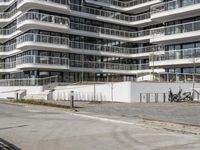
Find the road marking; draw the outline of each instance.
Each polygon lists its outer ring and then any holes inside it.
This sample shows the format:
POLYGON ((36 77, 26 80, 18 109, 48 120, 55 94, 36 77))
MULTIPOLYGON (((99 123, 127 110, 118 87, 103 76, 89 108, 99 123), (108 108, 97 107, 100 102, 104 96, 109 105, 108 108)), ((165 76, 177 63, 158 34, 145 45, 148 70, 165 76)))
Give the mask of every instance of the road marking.
MULTIPOLYGON (((75 116, 84 117, 84 118, 88 118, 96 120, 105 121, 110 122, 123 124, 130 125, 145 126, 142 124, 136 123, 125 121, 112 119, 101 117, 100 117, 89 115, 77 113, 76 114, 74 113, 69 113, 71 114, 75 116)), ((70 112, 66 112, 68 113, 70 112)))

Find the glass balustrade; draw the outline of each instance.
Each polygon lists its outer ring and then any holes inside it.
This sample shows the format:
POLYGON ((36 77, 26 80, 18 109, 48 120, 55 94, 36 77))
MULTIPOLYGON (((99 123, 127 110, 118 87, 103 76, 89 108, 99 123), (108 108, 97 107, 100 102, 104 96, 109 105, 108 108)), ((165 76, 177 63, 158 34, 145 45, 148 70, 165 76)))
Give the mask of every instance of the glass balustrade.
MULTIPOLYGON (((190 49, 183 49, 179 50, 167 51, 163 54, 159 55, 155 55, 151 57, 154 57, 150 60, 152 61, 159 61, 172 60, 187 59, 199 58, 200 56, 200 48, 192 48, 190 49)), ((192 61, 191 62, 192 64, 192 61)))
POLYGON ((0 69, 11 69, 16 67, 16 62, 14 61, 10 62, 1 62, 0 65, 0 69))
POLYGON ((77 23, 72 23, 71 21, 70 26, 71 29, 86 31, 89 32, 93 32, 103 34, 117 36, 122 37, 126 37, 130 38, 139 37, 148 36, 150 34, 150 30, 135 31, 135 32, 126 31, 114 29, 101 27, 89 25, 77 23))
POLYGON ((140 21, 145 19, 149 19, 150 18, 150 14, 149 12, 147 13, 142 14, 138 15, 131 16, 129 15, 122 14, 118 12, 107 11, 105 10, 93 8, 80 5, 72 4, 70 4, 70 9, 74 11, 77 11, 90 14, 95 15, 96 15, 112 19, 124 21, 129 22, 140 21))
POLYGON ((42 13, 32 12, 27 12, 23 14, 17 19, 18 24, 19 23, 20 23, 27 20, 33 20, 45 22, 58 24, 67 25, 69 24, 69 20, 68 18, 52 15, 42 13))
MULTIPOLYGON (((36 1, 40 1, 50 3, 54 3, 58 4, 67 5, 69 4, 69 0, 33 0, 36 1)), ((18 4, 19 4, 24 1, 27 1, 25 0, 18 0, 18 4)))
POLYGON ((19 44, 25 42, 37 42, 54 44, 65 45, 70 46, 70 48, 84 49, 89 50, 94 50, 99 51, 116 53, 129 54, 148 53, 146 52, 164 51, 164 46, 160 45, 156 45, 143 47, 134 48, 130 48, 115 46, 108 46, 100 44, 96 44, 81 42, 71 41, 70 42, 68 38, 53 36, 38 34, 31 33, 27 33, 23 35, 22 35, 17 38, 17 43, 19 44))
POLYGON ((94 44, 82 42, 71 41, 70 43, 70 47, 76 49, 82 49, 94 51, 94 50, 97 51, 108 52, 115 53, 128 54, 132 54, 145 53, 159 51, 164 51, 165 47, 161 45, 157 45, 142 47, 135 48, 131 48, 115 46, 108 46, 100 44, 94 44))
POLYGON ((16 79, 0 79, 0 86, 29 86, 44 85, 49 85, 55 83, 57 83, 58 79, 58 76, 50 76, 52 77, 42 78, 32 78, 16 79))
POLYGON ((16 43, 9 45, 0 45, 0 52, 8 52, 16 49, 16 43))
POLYGON ((70 60, 70 67, 86 68, 90 68, 90 69, 94 68, 95 69, 103 69, 120 70, 142 70, 149 69, 149 64, 121 64, 117 63, 101 62, 85 61, 70 60))
POLYGON ((67 38, 56 36, 43 35, 39 34, 38 34, 29 33, 25 34, 17 38, 17 44, 19 44, 25 42, 38 42, 45 43, 54 44, 65 45, 69 45, 69 39, 67 38))
POLYGON ((10 18, 17 13, 17 9, 13 9, 13 10, 8 12, 4 12, 0 13, 0 19, 6 19, 10 18))
POLYGON ((17 26, 14 26, 8 29, 0 29, 0 35, 9 35, 13 33, 17 30, 17 26))
POLYGON ((198 31, 200 30, 200 21, 194 21, 196 22, 192 22, 181 24, 169 26, 159 28, 153 29, 149 32, 151 32, 150 34, 154 36, 163 36, 176 34, 189 32, 198 31))
POLYGON ((91 0, 95 2, 100 2, 109 4, 120 7, 129 7, 141 4, 152 1, 154 0, 134 0, 126 2, 115 0, 91 0))
POLYGON ((54 57, 44 56, 28 55, 24 55, 26 56, 18 57, 16 60, 16 65, 27 64, 36 64, 51 65, 55 65, 68 66, 69 64, 69 60, 68 58, 54 57))
POLYGON ((152 14, 161 12, 166 11, 173 10, 179 8, 185 7, 193 5, 198 4, 200 3, 200 0, 186 0, 182 1, 176 0, 174 1, 172 1, 158 4, 151 7, 151 12, 152 14))
POLYGON ((0 4, 2 1, 2 3, 6 2, 10 2, 12 0, 0 0, 0 4))

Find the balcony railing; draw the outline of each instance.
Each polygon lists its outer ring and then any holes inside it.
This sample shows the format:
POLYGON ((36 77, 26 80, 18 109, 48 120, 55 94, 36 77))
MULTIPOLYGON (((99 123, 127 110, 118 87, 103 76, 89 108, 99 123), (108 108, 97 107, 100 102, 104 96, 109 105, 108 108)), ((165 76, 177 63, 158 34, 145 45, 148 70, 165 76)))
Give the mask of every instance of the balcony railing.
POLYGON ((17 40, 17 44, 19 44, 25 42, 36 42, 45 43, 52 44, 63 45, 67 45, 68 47, 69 43, 69 39, 67 38, 57 36, 53 36, 38 34, 31 33, 28 33, 24 34, 18 37, 17 40))
POLYGON ((116 36, 123 37, 132 38, 137 37, 141 37, 150 35, 150 30, 134 31, 135 32, 127 31, 126 31, 114 29, 101 27, 89 25, 77 23, 72 23, 71 21, 70 26, 71 30, 72 29, 85 31, 90 32, 98 33, 103 34, 116 36))
POLYGON ((181 24, 169 26, 153 29, 151 29, 151 33, 150 34, 154 36, 159 37, 170 35, 176 34, 189 32, 198 31, 200 30, 200 21, 197 21, 193 22, 181 24))
POLYGON ((142 70, 149 69, 149 65, 148 63, 144 64, 124 64, 116 63, 102 62, 86 61, 70 60, 70 67, 74 67, 83 68, 88 69, 86 68, 93 69, 102 69, 119 70, 142 70))
POLYGON ((1 62, 0 65, 0 69, 4 69, 2 70, 7 69, 11 69, 16 67, 16 61, 11 61, 13 62, 1 62))
POLYGON ((151 12, 152 14, 161 12, 166 11, 173 10, 179 8, 185 7, 193 5, 198 4, 200 3, 200 0, 189 0, 183 1, 175 0, 173 1, 167 2, 158 4, 151 7, 151 12))
POLYGON ((17 13, 17 9, 13 9, 12 11, 0 13, 0 19, 7 19, 11 17, 17 13))
POLYGON ((143 47, 133 48, 124 47, 114 46, 109 46, 101 44, 96 44, 81 42, 71 41, 70 43, 70 47, 76 49, 81 49, 93 51, 108 52, 118 54, 116 53, 127 54, 132 54, 145 53, 159 51, 164 51, 165 47, 161 45, 156 45, 143 47))
POLYGON ((28 55, 24 55, 26 56, 18 57, 16 60, 16 65, 19 66, 17 65, 30 64, 37 64, 48 65, 69 66, 69 59, 67 58, 56 57, 44 56, 28 55))
POLYGON ((34 12, 27 12, 23 14, 17 19, 18 24, 19 23, 20 23, 27 20, 33 20, 45 22, 57 24, 67 25, 67 27, 69 23, 69 19, 65 17, 61 17, 59 16, 46 14, 42 13, 34 12))
MULTIPOLYGON (((66 5, 70 4, 67 2, 70 0, 33 0, 36 1, 42 1, 43 2, 57 4, 66 5)), ((25 0, 18 0, 18 4, 19 4, 23 1, 27 1, 25 0)))
MULTIPOLYGON (((183 49, 179 50, 167 51, 163 54, 157 55, 152 56, 151 60, 149 61, 159 61, 172 60, 187 59, 200 58, 200 48, 192 48, 188 49, 183 49)), ((192 61, 191 63, 193 63, 192 61)))
POLYGON ((58 82, 58 77, 56 76, 50 76, 52 77, 42 78, 31 78, 15 79, 0 79, 0 86, 42 86, 46 85, 55 84, 58 82))
POLYGON ((0 0, 0 4, 2 2, 10 2, 12 0, 0 0))
POLYGON ((120 1, 116 0, 91 0, 95 2, 100 2, 109 4, 120 7, 129 7, 145 3, 150 1, 154 1, 152 0, 134 0, 127 2, 120 1))
POLYGON ((16 49, 16 43, 9 45, 0 45, 0 52, 8 52, 16 49))
POLYGON ((154 78, 155 80, 153 81, 157 82, 155 81, 160 82, 183 82, 181 83, 188 82, 193 82, 193 78, 194 76, 194 81, 196 82, 200 82, 200 74, 184 73, 176 73, 167 72, 163 73, 151 73, 154 74, 154 78))
POLYGON ((142 14, 138 15, 135 15, 133 16, 121 14, 117 12, 108 11, 100 9, 93 8, 80 5, 72 4, 70 4, 70 8, 71 10, 81 12, 90 14, 104 17, 108 18, 122 21, 131 22, 143 20, 148 19, 150 18, 150 14, 149 12, 147 13, 142 14))
POLYGON ((17 26, 16 25, 8 29, 0 29, 0 35, 9 35, 13 33, 17 30, 17 26))

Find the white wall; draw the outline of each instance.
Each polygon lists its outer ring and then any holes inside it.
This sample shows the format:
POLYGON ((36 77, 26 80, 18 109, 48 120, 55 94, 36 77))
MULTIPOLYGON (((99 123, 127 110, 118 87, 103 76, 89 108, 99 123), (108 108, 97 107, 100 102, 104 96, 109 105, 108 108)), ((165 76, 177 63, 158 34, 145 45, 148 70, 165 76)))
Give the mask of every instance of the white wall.
MULTIPOLYGON (((131 82, 121 82, 119 83, 96 84, 95 86, 96 88, 96 93, 95 100, 100 101, 114 101, 112 100, 119 102, 130 102, 131 98, 131 82)), ((56 100, 69 100, 70 96, 70 91, 74 91, 75 95, 75 100, 87 100, 89 101, 94 100, 94 85, 76 85, 72 86, 67 86, 57 87, 53 95, 53 99, 56 100)))
POLYGON ((27 92, 27 94, 39 94, 43 91, 43 87, 41 86, 0 86, 0 98, 5 98, 10 97, 15 98, 16 96, 16 92, 13 91, 20 90, 26 90, 27 92))
MULTIPOLYGON (((180 86, 183 90, 183 92, 190 91, 191 91, 192 87, 192 83, 161 83, 141 82, 119 82, 121 83, 116 83, 110 84, 112 83, 102 84, 96 84, 96 100, 99 101, 105 101, 126 102, 140 102, 140 93, 164 93, 168 93, 170 87, 174 93, 177 93, 180 86), (112 84, 113 86, 113 91, 112 88, 112 84)), ((70 98, 70 91, 74 91, 75 95, 75 100, 85 100, 90 101, 94 99, 94 85, 78 85, 74 86, 67 86, 57 87, 53 94, 53 99, 56 100, 69 100, 70 98)), ((163 95, 161 94, 159 96, 159 102, 163 101, 163 95)), ((195 87, 196 88, 200 88, 200 84, 196 82, 195 87)), ((154 100, 155 95, 151 95, 151 101, 154 100)), ((143 102, 146 102, 144 101, 145 97, 143 97, 143 102)))

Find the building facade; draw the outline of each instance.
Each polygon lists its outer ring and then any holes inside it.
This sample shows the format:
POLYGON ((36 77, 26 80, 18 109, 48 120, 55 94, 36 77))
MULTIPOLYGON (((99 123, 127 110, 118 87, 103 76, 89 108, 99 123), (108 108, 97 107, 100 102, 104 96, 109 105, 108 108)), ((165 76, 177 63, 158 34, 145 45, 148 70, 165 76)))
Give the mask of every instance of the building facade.
POLYGON ((0 0, 0 74, 1 79, 43 78, 53 76, 58 76, 61 82, 100 81, 107 81, 114 80, 118 81, 135 80, 153 73, 162 73, 166 72, 177 73, 193 73, 195 63, 195 73, 200 73, 200 67, 198 67, 200 52, 200 8, 200 0, 172 0, 174 1, 154 0, 74 0, 0 0))

